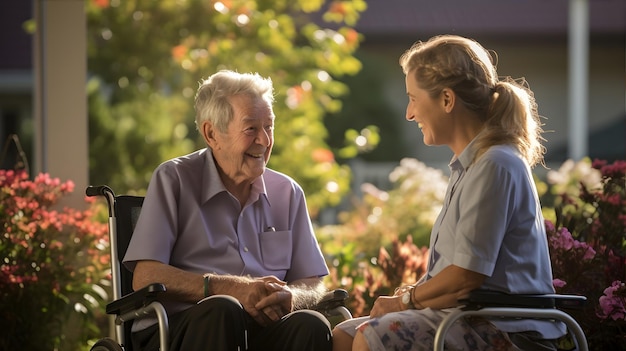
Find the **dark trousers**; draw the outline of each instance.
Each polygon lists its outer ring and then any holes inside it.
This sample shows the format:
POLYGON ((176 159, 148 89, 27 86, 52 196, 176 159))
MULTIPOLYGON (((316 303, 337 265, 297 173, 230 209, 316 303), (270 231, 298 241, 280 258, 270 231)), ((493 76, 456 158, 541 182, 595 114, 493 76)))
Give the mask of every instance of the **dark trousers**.
MULTIPOLYGON (((317 312, 308 310, 300 310, 287 315, 280 320, 266 327, 261 326, 255 322, 236 299, 228 296, 214 296, 193 307, 169 317, 170 336, 170 351, 236 351, 240 350, 259 351, 332 351, 332 342, 330 325, 324 316, 317 312)), ((133 351, 157 351, 159 347, 158 327, 155 325, 143 330, 132 334, 133 351)))

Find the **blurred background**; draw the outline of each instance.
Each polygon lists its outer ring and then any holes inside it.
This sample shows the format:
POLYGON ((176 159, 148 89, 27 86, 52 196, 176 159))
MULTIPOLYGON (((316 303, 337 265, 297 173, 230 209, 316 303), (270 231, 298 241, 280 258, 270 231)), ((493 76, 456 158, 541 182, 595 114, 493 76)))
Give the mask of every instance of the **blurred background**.
MULTIPOLYGON (((499 75, 526 79, 536 97, 545 124, 548 167, 558 165, 569 158, 578 159, 584 156, 609 160, 626 159, 625 67, 626 45, 626 2, 619 0, 439 1, 412 0, 328 1, 162 1, 76 0, 59 2, 40 0, 36 1, 3 1, 0 6, 0 140, 4 148, 2 168, 12 168, 21 151, 6 143, 10 135, 17 135, 31 171, 74 180, 80 190, 88 183, 108 183, 120 192, 143 192, 153 167, 167 159, 200 147, 193 124, 192 98, 198 81, 220 68, 254 71, 273 77, 277 84, 278 143, 270 166, 294 175, 310 194, 314 215, 340 203, 347 193, 359 194, 361 183, 370 182, 383 189, 389 186, 388 175, 401 159, 409 156, 446 172, 451 153, 446 147, 424 147, 419 129, 404 120, 406 95, 398 58, 412 43, 449 32, 473 38, 497 53, 499 75), (305 59, 308 50, 333 53, 333 60, 305 59), (282 37, 273 37, 261 28, 272 22, 282 37), (310 105, 297 99, 312 88, 310 105), (339 33, 343 42, 333 42, 332 33, 339 33), (322 43, 321 32, 329 43, 322 43)), ((333 211, 321 220, 333 221, 333 211)))
POLYGON ((406 96, 404 77, 397 60, 414 42, 447 33, 474 38, 497 55, 498 74, 526 80, 535 95, 546 133, 546 166, 533 169, 545 219, 553 223, 549 237, 569 228, 573 237, 611 253, 595 260, 593 269, 571 252, 551 247, 555 277, 570 281, 562 292, 586 295, 593 302, 581 317, 592 350, 625 349, 624 321, 596 315, 597 302, 605 288, 626 280, 626 196, 626 1, 620 0, 187 0, 0 0, 0 224, 4 230, 0 245, 0 349, 58 350, 86 350, 99 338, 113 331, 103 309, 111 294, 105 201, 86 203, 83 191, 88 184, 109 184, 117 194, 144 194, 154 168, 162 162, 205 146, 194 127, 193 101, 198 82, 222 68, 271 76, 275 87, 276 141, 268 166, 293 176, 304 188, 316 233, 331 272, 326 281, 328 288, 344 288, 351 293, 347 304, 355 316, 366 315, 377 296, 391 293, 396 286, 415 282, 425 270, 430 230, 443 202, 451 153, 446 147, 425 147, 416 124, 405 121, 406 96), (13 168, 27 173, 4 172, 13 168))

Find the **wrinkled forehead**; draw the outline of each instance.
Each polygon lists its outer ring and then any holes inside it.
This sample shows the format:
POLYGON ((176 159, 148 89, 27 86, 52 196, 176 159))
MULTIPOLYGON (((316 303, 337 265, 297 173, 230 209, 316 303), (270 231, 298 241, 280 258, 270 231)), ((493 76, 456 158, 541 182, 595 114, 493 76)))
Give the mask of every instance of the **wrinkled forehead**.
POLYGON ((233 110, 234 118, 242 120, 248 120, 266 118, 274 119, 274 115, 272 107, 272 104, 262 97, 248 94, 239 94, 231 96, 228 100, 233 110))

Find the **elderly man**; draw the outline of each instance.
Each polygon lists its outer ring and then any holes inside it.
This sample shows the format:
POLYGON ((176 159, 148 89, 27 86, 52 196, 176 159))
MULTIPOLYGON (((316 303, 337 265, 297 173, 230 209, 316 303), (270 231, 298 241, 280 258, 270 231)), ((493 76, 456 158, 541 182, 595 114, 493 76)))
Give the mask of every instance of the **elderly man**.
MULTIPOLYGON (((150 182, 140 216, 124 261, 125 265, 134 272, 133 287, 137 289, 154 282, 164 283, 168 289, 163 300, 170 318, 170 349, 183 351, 204 350, 331 350, 332 346, 330 326, 322 315, 306 308, 314 305, 325 292, 322 279, 328 270, 314 235, 303 190, 292 178, 266 167, 274 142, 273 86, 271 80, 255 74, 242 74, 231 71, 219 71, 201 83, 195 99, 196 125, 208 147, 163 163, 155 171, 150 182)), ((158 332, 153 317, 136 320, 133 326, 133 345, 137 350, 158 350, 158 332)))

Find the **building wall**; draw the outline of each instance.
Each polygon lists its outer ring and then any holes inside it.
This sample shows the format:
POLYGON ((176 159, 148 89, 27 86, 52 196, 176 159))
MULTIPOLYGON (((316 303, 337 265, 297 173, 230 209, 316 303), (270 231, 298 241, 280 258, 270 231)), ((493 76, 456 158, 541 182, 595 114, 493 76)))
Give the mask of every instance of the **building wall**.
MULTIPOLYGON (((72 180, 75 185, 75 192, 62 200, 59 206, 70 205, 77 208, 86 206, 84 199, 84 190, 88 183, 88 156, 86 93, 86 27, 84 0, 35 0, 35 1, 0 2, 0 100, 0 141, 4 144, 10 134, 17 134, 26 152, 31 176, 44 172, 65 181, 72 180), (29 23, 37 29, 31 33, 25 30, 29 23)), ((11 161, 16 156, 10 153, 2 164, 2 168, 13 168, 11 161)))

